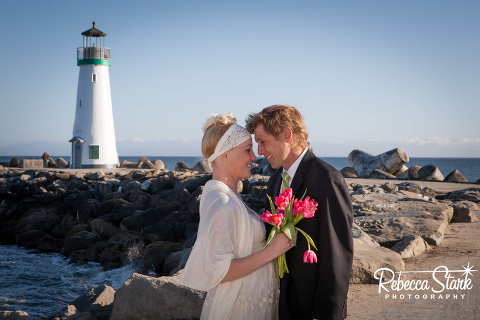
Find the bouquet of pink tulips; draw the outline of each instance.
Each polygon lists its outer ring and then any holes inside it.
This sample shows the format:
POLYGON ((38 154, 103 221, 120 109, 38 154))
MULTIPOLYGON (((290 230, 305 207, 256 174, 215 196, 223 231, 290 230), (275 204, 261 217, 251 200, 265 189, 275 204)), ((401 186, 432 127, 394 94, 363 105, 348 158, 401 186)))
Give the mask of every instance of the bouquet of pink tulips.
MULTIPOLYGON (((267 210, 260 216, 261 220, 274 226, 268 237, 266 247, 271 240, 275 232, 279 233, 283 232, 296 244, 296 229, 305 236, 308 244, 308 249, 304 254, 304 263, 317 263, 317 258, 315 252, 310 249, 310 245, 317 249, 311 237, 302 230, 294 226, 304 218, 309 218, 313 217, 317 209, 318 203, 308 197, 303 200, 294 199, 292 188, 288 188, 280 192, 280 196, 275 198, 275 206, 271 197, 267 195, 271 206, 271 212, 267 210)), ((284 272, 289 272, 286 261, 285 253, 275 259, 275 268, 278 278, 283 278, 284 272)))

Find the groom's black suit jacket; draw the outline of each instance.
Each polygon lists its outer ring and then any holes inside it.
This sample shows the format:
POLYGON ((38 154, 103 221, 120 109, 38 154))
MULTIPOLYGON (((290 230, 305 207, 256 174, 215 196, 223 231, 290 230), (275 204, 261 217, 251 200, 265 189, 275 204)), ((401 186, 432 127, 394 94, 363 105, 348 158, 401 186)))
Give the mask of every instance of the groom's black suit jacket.
MULTIPOLYGON (((317 253, 318 263, 303 263, 303 255, 308 248, 306 240, 302 234, 298 232, 297 241, 297 246, 287 251, 286 256, 289 273, 285 273, 281 283, 281 289, 279 307, 280 320, 321 319, 343 319, 347 316, 346 302, 353 257, 353 241, 351 231, 353 220, 353 210, 347 186, 341 174, 333 167, 316 157, 311 150, 308 150, 301 162, 293 178, 291 185, 295 197, 300 199, 307 189, 306 195, 318 202, 318 208, 313 218, 303 218, 296 226, 311 236, 318 250, 312 249, 317 253)), ((281 184, 281 174, 284 169, 280 168, 270 177, 267 192, 273 200, 279 195, 281 184)), ((270 211, 270 206, 267 199, 266 208, 270 211)))

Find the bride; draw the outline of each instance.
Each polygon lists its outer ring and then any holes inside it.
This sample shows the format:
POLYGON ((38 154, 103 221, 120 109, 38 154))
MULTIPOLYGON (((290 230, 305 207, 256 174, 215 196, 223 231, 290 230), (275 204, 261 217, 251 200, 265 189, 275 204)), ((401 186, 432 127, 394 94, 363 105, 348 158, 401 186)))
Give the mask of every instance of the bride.
POLYGON ((255 212, 246 206, 237 191, 238 180, 249 178, 252 161, 255 160, 251 136, 246 129, 238 125, 232 115, 211 115, 203 128, 202 153, 213 166, 213 177, 205 184, 200 204, 200 220, 197 238, 180 280, 179 284, 199 290, 208 291, 202 310, 201 319, 278 319, 278 288, 274 272, 273 259, 293 247, 293 242, 283 233, 274 236, 269 245, 265 249, 265 228, 263 223, 255 212))

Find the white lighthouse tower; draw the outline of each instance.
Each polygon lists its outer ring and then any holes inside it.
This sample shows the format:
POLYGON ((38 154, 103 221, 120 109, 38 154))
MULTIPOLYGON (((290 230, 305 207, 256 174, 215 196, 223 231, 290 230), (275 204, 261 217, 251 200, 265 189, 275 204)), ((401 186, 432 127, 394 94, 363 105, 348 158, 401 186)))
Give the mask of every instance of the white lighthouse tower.
POLYGON ((70 141, 72 145, 71 168, 117 168, 119 162, 117 152, 112 107, 109 74, 109 68, 111 64, 111 49, 104 46, 106 34, 96 29, 94 21, 92 28, 82 33, 84 46, 77 49, 77 65, 80 67, 77 94, 75 120, 73 130, 73 137, 70 141))

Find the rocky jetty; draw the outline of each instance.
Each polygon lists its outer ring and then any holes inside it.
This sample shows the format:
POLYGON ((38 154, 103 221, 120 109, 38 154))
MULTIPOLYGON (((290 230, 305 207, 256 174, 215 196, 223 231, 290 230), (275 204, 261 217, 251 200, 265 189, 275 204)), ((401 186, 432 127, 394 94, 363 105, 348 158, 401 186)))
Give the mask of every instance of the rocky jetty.
MULTIPOLYGON (((178 280, 195 242, 199 219, 199 205, 204 184, 212 178, 211 169, 205 161, 190 168, 183 163, 178 164, 175 171, 160 169, 133 169, 129 172, 117 173, 94 171, 88 173, 0 169, 0 243, 15 244, 48 252, 59 252, 69 258, 72 263, 81 264, 90 261, 99 262, 106 269, 118 268, 125 264, 136 266, 137 272, 117 291, 105 285, 92 290, 47 319, 151 319, 153 315, 163 314, 162 319, 198 319, 206 293, 179 286, 178 280), (156 276, 151 275, 152 270, 156 272, 156 276)), ((451 223, 476 221, 476 214, 480 209, 480 189, 473 188, 443 193, 422 186, 420 182, 401 182, 395 180, 374 185, 348 184, 354 211, 354 223, 352 230, 354 241, 354 256, 351 283, 375 283, 374 272, 383 266, 397 272, 405 270, 404 259, 421 255, 433 246, 441 246, 451 223)), ((252 167, 252 177, 239 182, 238 189, 243 200, 258 213, 263 210, 269 176, 273 169, 264 159, 258 159, 252 167)), ((14 313, 0 314, 0 319, 11 319, 14 313)), ((29 317, 25 314, 18 313, 19 317, 29 317)))
MULTIPOLYGON (((457 170, 455 170, 444 177, 439 168, 433 164, 427 165, 423 167, 416 165, 411 166, 410 168, 405 165, 409 162, 409 157, 402 148, 397 148, 375 156, 367 153, 361 150, 355 149, 349 154, 348 159, 351 167, 345 167, 340 171, 345 178, 365 178, 388 179, 411 180, 441 181, 450 182, 468 183, 467 179, 457 170)), ((475 183, 480 184, 480 179, 475 183)))

